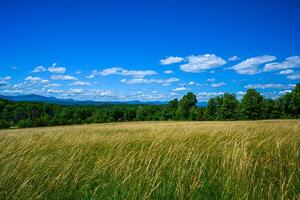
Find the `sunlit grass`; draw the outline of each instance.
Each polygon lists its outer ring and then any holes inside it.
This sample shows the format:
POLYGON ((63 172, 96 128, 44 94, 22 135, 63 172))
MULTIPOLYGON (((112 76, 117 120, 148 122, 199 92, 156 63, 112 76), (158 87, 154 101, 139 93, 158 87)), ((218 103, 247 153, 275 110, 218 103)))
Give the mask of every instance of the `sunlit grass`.
POLYGON ((0 130, 0 199, 171 199, 300 199, 300 120, 286 120, 284 121, 223 122, 145 122, 101 124, 9 130, 0 130))

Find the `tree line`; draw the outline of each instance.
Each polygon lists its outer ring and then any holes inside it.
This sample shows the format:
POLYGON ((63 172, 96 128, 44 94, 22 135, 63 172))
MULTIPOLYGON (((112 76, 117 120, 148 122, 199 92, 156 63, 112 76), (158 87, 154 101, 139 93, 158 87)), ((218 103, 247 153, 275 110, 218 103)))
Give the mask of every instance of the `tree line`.
POLYGON ((130 121, 148 121, 171 120, 189 120, 193 121, 210 120, 248 120, 273 119, 300 118, 300 84, 297 84, 293 91, 282 96, 274 100, 265 98, 258 92, 254 89, 248 89, 243 98, 239 101, 234 94, 228 93, 210 99, 206 107, 197 107, 197 97, 191 91, 185 95, 180 99, 176 99, 169 101, 167 105, 109 105, 111 104, 96 106, 69 106, 45 103, 23 102, 18 102, 0 99, 0 128, 31 127, 93 123, 117 122, 130 121))

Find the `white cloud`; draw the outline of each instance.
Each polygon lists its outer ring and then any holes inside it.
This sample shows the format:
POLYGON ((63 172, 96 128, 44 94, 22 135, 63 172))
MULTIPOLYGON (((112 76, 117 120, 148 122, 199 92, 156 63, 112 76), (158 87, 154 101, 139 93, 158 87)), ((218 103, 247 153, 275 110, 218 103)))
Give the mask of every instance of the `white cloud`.
POLYGON ((35 77, 29 76, 25 78, 25 81, 28 81, 36 83, 40 82, 41 83, 47 83, 50 81, 46 80, 45 80, 39 77, 35 77))
MULTIPOLYGON (((112 95, 112 91, 108 90, 103 90, 93 89, 87 90, 75 88, 75 89, 64 90, 58 89, 49 89, 45 92, 58 95, 61 97, 73 97, 76 99, 90 99, 91 97, 95 97, 95 98, 101 96, 101 97, 110 96, 112 95)), ((94 100, 96 99, 92 99, 94 100)))
POLYGON ((300 67, 300 56, 290 56, 292 57, 287 57, 286 60, 280 63, 276 62, 270 63, 265 65, 264 70, 265 71, 269 71, 282 70, 287 69, 296 68, 300 67))
POLYGON ((243 91, 239 91, 235 94, 239 95, 243 95, 247 93, 243 91))
POLYGON ((229 58, 228 61, 235 61, 239 59, 238 56, 233 56, 229 58))
POLYGON ((51 65, 53 67, 54 67, 58 64, 56 62, 51 65))
POLYGON ((294 73, 296 74, 289 75, 288 74, 287 79, 293 80, 297 80, 300 79, 300 73, 294 73))
POLYGON ((226 85, 226 83, 224 82, 218 82, 220 83, 215 83, 211 84, 211 87, 220 87, 226 85))
POLYGON ((124 69, 119 67, 113 67, 111 68, 107 68, 103 70, 98 72, 100 75, 104 76, 111 75, 115 74, 122 75, 124 69))
POLYGON ((181 70, 187 72, 198 73, 203 72, 206 70, 222 66, 227 63, 226 62, 225 60, 213 54, 204 54, 206 55, 201 55, 195 56, 193 55, 186 58, 188 62, 187 64, 182 64, 180 67, 181 70))
POLYGON ((164 73, 167 74, 172 74, 174 72, 171 70, 165 70, 164 73))
POLYGON ((1 77, 0 80, 8 81, 12 79, 11 78, 10 76, 4 76, 6 77, 1 77))
POLYGON ((36 82, 41 81, 43 80, 39 77, 37 77, 27 76, 25 79, 25 81, 31 81, 36 82))
POLYGON ((161 59, 160 62, 161 65, 168 65, 176 63, 179 63, 183 61, 185 59, 181 57, 177 57, 171 56, 164 59, 161 59))
POLYGON ((11 77, 9 76, 4 76, 6 77, 1 77, 0 80, 0 86, 5 86, 9 84, 8 80, 9 82, 11 79, 11 77))
POLYGON ((281 95, 285 95, 284 94, 292 92, 292 90, 285 90, 277 92, 281 95))
POLYGON ((214 82, 215 80, 215 78, 210 78, 206 80, 209 82, 214 82))
POLYGON ((83 93, 83 89, 70 89, 69 91, 72 93, 79 94, 83 93))
POLYGON ((138 78, 135 78, 131 79, 122 79, 121 81, 122 83, 131 84, 149 84, 153 83, 160 84, 166 85, 165 86, 170 84, 170 83, 179 81, 179 79, 177 78, 161 79, 150 79, 138 78))
POLYGON ((53 93, 58 94, 63 93, 63 90, 53 89, 49 89, 48 88, 47 93, 53 93))
POLYGON ((43 66, 38 66, 35 68, 34 69, 32 72, 36 73, 48 71, 52 73, 65 73, 66 69, 65 67, 56 67, 57 63, 53 63, 52 66, 47 68, 43 66))
POLYGON ((79 70, 75 70, 77 71, 74 73, 79 74, 81 74, 83 72, 79 70))
POLYGON ((193 81, 191 81, 187 84, 190 85, 192 85, 197 84, 193 81))
POLYGON ((286 75, 291 74, 295 71, 288 69, 286 70, 281 71, 277 74, 283 75, 286 75))
POLYGON ((289 84, 285 85, 281 84, 276 84, 270 83, 272 84, 251 84, 244 86, 245 88, 250 89, 248 88, 261 89, 290 89, 295 87, 295 84, 289 84))
POLYGON ((251 75, 256 74, 262 71, 257 67, 262 64, 276 60, 276 57, 274 56, 269 55, 265 55, 263 56, 259 56, 250 58, 243 61, 233 66, 231 69, 235 70, 236 72, 240 74, 251 75))
POLYGON ((222 95, 225 93, 223 92, 201 92, 197 94, 197 98, 199 102, 203 102, 207 101, 211 98, 222 95))
POLYGON ((32 72, 36 73, 48 71, 52 73, 65 73, 66 69, 65 67, 56 67, 57 63, 53 63, 52 66, 47 68, 43 66, 38 66, 35 68, 34 69, 32 72))
POLYGON ((189 89, 185 87, 179 87, 172 90, 175 91, 184 91, 189 89))
POLYGON ((246 93, 247 92, 242 91, 238 91, 237 93, 236 91, 236 98, 239 100, 241 100, 246 93))
POLYGON ((69 75, 53 75, 52 74, 51 79, 56 80, 79 80, 77 78, 69 75))
POLYGON ((76 81, 72 83, 69 85, 76 86, 88 86, 92 84, 93 83, 81 81, 76 81))
POLYGON ((113 95, 113 92, 110 90, 105 90, 93 89, 89 91, 89 92, 98 96, 109 96, 113 95))
POLYGON ((41 72, 45 72, 46 70, 47 69, 43 66, 37 66, 32 72, 36 73, 41 72))
POLYGON ((98 74, 98 70, 94 69, 91 73, 90 75, 86 76, 86 78, 93 79, 91 78, 96 78, 94 77, 98 74))
POLYGON ((66 69, 65 67, 59 67, 51 66, 53 67, 48 67, 48 69, 47 70, 52 73, 65 73, 66 69))
POLYGON ((152 70, 127 70, 123 68, 117 67, 111 67, 113 68, 108 68, 98 72, 98 74, 102 75, 103 76, 114 75, 131 76, 139 78, 143 78, 143 77, 157 74, 158 73, 152 70))

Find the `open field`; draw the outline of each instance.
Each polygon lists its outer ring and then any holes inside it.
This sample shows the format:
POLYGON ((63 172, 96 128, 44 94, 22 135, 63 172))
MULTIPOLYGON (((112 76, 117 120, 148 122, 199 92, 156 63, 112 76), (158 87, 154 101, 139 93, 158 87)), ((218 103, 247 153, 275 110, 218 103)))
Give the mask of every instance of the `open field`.
POLYGON ((300 199, 300 120, 274 120, 274 121, 224 122, 141 122, 100 124, 7 130, 0 130, 0 199, 300 199))

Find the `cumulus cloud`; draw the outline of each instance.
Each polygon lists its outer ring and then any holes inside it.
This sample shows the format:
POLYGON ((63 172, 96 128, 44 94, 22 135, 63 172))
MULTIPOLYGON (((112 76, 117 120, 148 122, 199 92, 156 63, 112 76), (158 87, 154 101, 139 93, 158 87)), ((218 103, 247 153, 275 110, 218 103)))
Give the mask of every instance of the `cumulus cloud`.
POLYGON ((77 78, 69 75, 53 75, 52 74, 51 79, 56 80, 79 80, 77 78))
POLYGON ((76 81, 72 83, 69 85, 74 86, 88 86, 92 84, 93 83, 81 81, 76 81))
POLYGON ((9 81, 11 80, 11 77, 9 76, 4 76, 6 77, 1 77, 0 80, 9 81))
POLYGON ((171 84, 172 82, 176 82, 180 80, 177 78, 161 79, 152 79, 138 78, 134 78, 132 79, 122 79, 121 81, 122 83, 131 84, 152 84, 150 83, 163 84, 165 86, 171 84))
POLYGON ((285 90, 277 92, 281 95, 285 95, 284 94, 292 92, 292 90, 285 90))
POLYGON ((36 73, 41 72, 45 72, 46 70, 47 69, 43 66, 37 66, 32 72, 36 73))
POLYGON ((176 63, 179 63, 183 61, 185 59, 181 57, 169 56, 171 57, 164 58, 166 59, 161 59, 160 62, 161 65, 168 65, 176 63))
POLYGON ((264 68, 264 71, 269 71, 282 70, 287 69, 296 68, 300 67, 300 56, 289 56, 291 57, 287 57, 286 60, 280 63, 276 62, 266 64, 264 68))
POLYGON ((53 67, 49 67, 47 70, 52 73, 65 73, 66 69, 65 67, 59 67, 51 66, 53 67))
POLYGON ((53 63, 52 66, 47 68, 43 66, 38 66, 34 68, 32 72, 36 73, 48 71, 52 73, 65 73, 66 69, 65 67, 56 67, 57 63, 53 63))
POLYGON ((58 64, 56 62, 51 65, 53 67, 54 67, 58 64))
POLYGON ((300 79, 300 73, 294 73, 296 74, 289 75, 288 74, 287 79, 293 80, 297 80, 300 79))
POLYGON ((31 81, 35 82, 43 80, 39 77, 35 77, 29 76, 24 79, 27 81, 31 81))
POLYGON ((209 82, 214 82, 215 80, 215 78, 210 78, 206 80, 209 82))
POLYGON ((25 81, 28 81, 36 83, 40 82, 41 83, 48 83, 49 81, 50 80, 46 80, 39 77, 35 77, 29 76, 25 78, 25 81))
POLYGON ((245 88, 250 89, 248 88, 259 89, 291 89, 295 87, 295 84, 286 84, 288 85, 280 84, 276 84, 273 83, 269 84, 251 84, 244 86, 245 88))
MULTIPOLYGON (((94 75, 97 72, 97 74, 104 76, 113 75, 130 76, 142 78, 143 77, 157 74, 157 72, 152 70, 129 70, 119 67, 114 67, 110 68, 107 68, 101 71, 95 71, 94 70, 94 75)), ((93 76, 93 73, 92 74, 93 76)))
POLYGON ((93 89, 87 90, 77 88, 73 89, 64 90, 60 89, 49 89, 45 92, 58 95, 61 97, 76 97, 77 100, 79 96, 80 99, 86 99, 92 97, 99 97, 110 96, 112 95, 112 91, 110 90, 103 90, 93 89), (76 96, 73 96, 74 95, 76 96))
POLYGON ((147 91, 143 89, 142 90, 136 91, 132 91, 122 92, 115 96, 116 99, 120 99, 121 101, 136 100, 145 101, 160 100, 166 100, 167 95, 159 92, 157 91, 147 91))
POLYGON ((286 75, 291 74, 295 71, 288 69, 286 70, 281 71, 277 74, 283 75, 286 75))
POLYGON ((98 76, 98 70, 94 69, 91 73, 90 75, 86 76, 86 78, 92 79, 93 77, 94 79, 97 74, 98 76))
POLYGON ((239 59, 238 56, 233 56, 229 58, 228 61, 235 61, 239 59))
POLYGON ((251 75, 259 73, 261 71, 258 67, 262 64, 274 61, 276 58, 275 56, 267 55, 262 55, 264 56, 259 56, 250 58, 243 61, 233 66, 231 69, 235 70, 237 73, 245 75, 251 75))
POLYGON ((203 72, 206 70, 222 66, 227 63, 226 62, 225 60, 219 57, 214 54, 203 54, 205 55, 200 55, 196 56, 192 55, 187 57, 186 60, 189 62, 186 64, 182 64, 180 67, 181 70, 186 72, 199 73, 203 72))
POLYGON ((172 90, 175 91, 185 91, 189 89, 185 87, 179 87, 172 90))
POLYGON ((235 94, 238 95, 243 95, 247 93, 243 91, 239 91, 235 94))
POLYGON ((166 70, 165 69, 164 74, 172 74, 174 72, 171 70, 166 70))
POLYGON ((220 82, 218 83, 214 83, 209 86, 213 87, 219 87, 224 86, 227 84, 224 82, 220 82))
POLYGON ((197 98, 199 102, 205 102, 209 100, 211 98, 222 95, 225 93, 223 92, 201 92, 197 94, 197 98))
POLYGON ((11 80, 11 77, 9 76, 4 76, 6 77, 1 77, 0 80, 0 86, 4 86, 8 85, 10 80, 11 80))
POLYGON ((84 90, 82 89, 71 89, 69 90, 71 93, 80 94, 84 92, 84 90))

